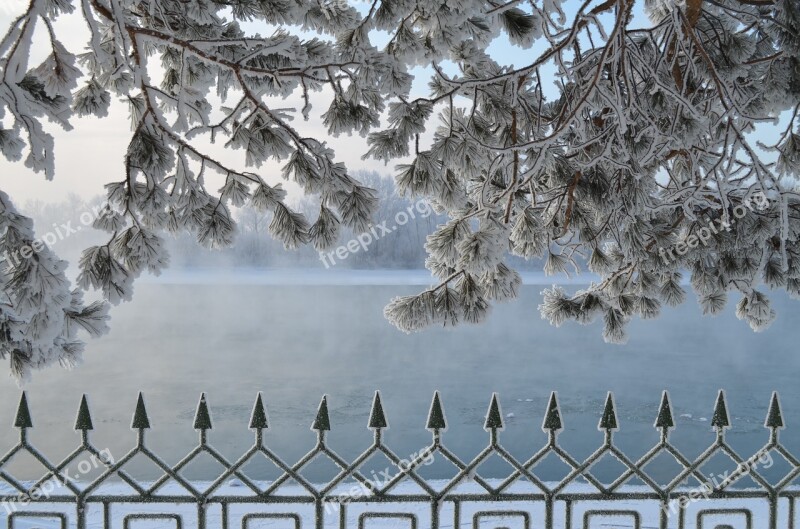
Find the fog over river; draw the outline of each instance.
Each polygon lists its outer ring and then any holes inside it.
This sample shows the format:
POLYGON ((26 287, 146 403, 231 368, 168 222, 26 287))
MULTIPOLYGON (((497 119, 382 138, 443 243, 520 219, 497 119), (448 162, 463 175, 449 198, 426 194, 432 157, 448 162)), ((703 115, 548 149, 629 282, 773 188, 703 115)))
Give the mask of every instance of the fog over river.
MULTIPOLYGON (((628 344, 621 346, 602 343, 600 322, 584 327, 569 322, 558 330, 540 318, 537 308, 546 279, 529 275, 517 301, 497 305, 484 325, 402 334, 383 319, 382 308, 394 296, 415 293, 427 279, 418 273, 344 271, 338 274, 264 271, 225 275, 176 273, 138 283, 133 302, 114 308, 111 333, 88 344, 84 363, 72 372, 56 368, 37 373, 26 386, 35 428, 29 433, 33 443, 54 459, 67 454, 80 442, 72 428, 81 393, 88 393, 94 421, 93 443, 121 458, 136 440, 129 428, 138 390, 144 392, 152 426, 147 442, 169 463, 175 463, 198 442, 192 423, 199 394, 206 391, 214 425, 208 439, 233 461, 254 442, 247 426, 255 394, 261 390, 269 414, 268 447, 292 463, 314 445, 315 435, 309 430, 321 396, 327 393, 332 427, 328 444, 349 461, 369 445, 373 434, 366 428, 373 392, 380 389, 390 427, 384 439, 402 457, 419 451, 431 441, 424 427, 433 391, 440 390, 449 428, 442 439, 463 460, 470 461, 489 441, 482 425, 492 391, 499 392, 506 427, 499 439, 510 452, 525 460, 547 441, 540 427, 550 391, 558 391, 565 428, 558 439, 576 458, 583 459, 604 441, 597 429, 607 391, 614 391, 621 428, 614 439, 635 459, 659 440, 653 426, 662 390, 669 389, 677 426, 671 438, 692 458, 715 439, 710 425, 717 389, 727 388, 732 427, 727 437, 740 454, 751 455, 768 440, 763 424, 772 389, 780 391, 787 428, 783 435, 790 450, 800 455, 800 357, 797 350, 800 322, 797 302, 777 294, 772 298, 779 317, 769 330, 757 335, 734 316, 735 299, 718 318, 702 317, 693 296, 679 309, 665 308, 660 319, 632 322, 628 344)), ((0 424, 11 426, 20 390, 10 378, 0 384, 0 424)), ((187 468, 186 477, 201 479, 217 477, 221 468, 209 458, 187 468)), ((497 457, 480 466, 479 473, 489 477, 507 476, 511 468, 497 457)), ((334 475, 334 466, 314 463, 303 474, 313 481, 324 481, 334 475)), ((425 477, 451 477, 455 469, 439 459, 421 471, 425 477)), ((623 467, 610 460, 592 471, 601 478, 614 479, 623 467)), ((553 457, 540 470, 550 480, 563 476, 565 466, 553 457)), ((0 428, 0 451, 12 446, 18 436, 14 429, 0 428)), ((651 472, 665 480, 674 475, 675 462, 654 465, 651 472)), ((249 469, 257 479, 273 479, 277 471, 265 464, 249 469)), ((148 480, 160 474, 144 463, 132 473, 148 480)), ((777 458, 766 474, 783 474, 788 467, 777 458)), ((30 460, 15 462, 22 477, 34 466, 30 460)), ((385 469, 387 462, 379 459, 366 468, 385 469)), ((718 468, 732 468, 731 462, 717 461, 718 468)))

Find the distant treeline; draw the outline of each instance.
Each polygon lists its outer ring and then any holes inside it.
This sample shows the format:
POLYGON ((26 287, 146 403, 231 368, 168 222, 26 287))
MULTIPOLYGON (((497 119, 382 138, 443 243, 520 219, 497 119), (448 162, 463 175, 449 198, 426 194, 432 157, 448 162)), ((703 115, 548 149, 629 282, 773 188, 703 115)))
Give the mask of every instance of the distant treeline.
MULTIPOLYGON (((355 178, 376 190, 379 199, 372 239, 366 247, 359 244, 357 250, 336 253, 338 246, 355 248, 359 234, 343 228, 336 246, 325 253, 328 267, 363 269, 424 269, 426 254, 424 247, 426 236, 447 220, 446 216, 437 214, 417 201, 397 195, 391 178, 378 173, 361 171, 353 174, 355 178), (395 228, 386 234, 386 228, 395 228)), ((319 252, 309 245, 295 250, 286 250, 281 243, 270 236, 268 228, 272 213, 260 213, 251 208, 244 208, 234 212, 238 225, 235 241, 231 247, 218 250, 210 250, 203 247, 190 234, 164 235, 172 268, 202 268, 230 266, 280 268, 284 267, 325 268, 319 252)), ((75 265, 83 249, 104 242, 104 233, 83 225, 79 218, 83 212, 91 212, 104 203, 104 198, 99 196, 88 201, 71 194, 65 201, 56 203, 29 202, 20 209, 34 219, 37 238, 48 232, 66 233, 51 246, 60 257, 75 265)), ((319 205, 306 198, 292 206, 313 223, 317 215, 319 205)), ((508 262, 518 268, 541 268, 541 263, 526 263, 521 259, 508 255, 508 262)))

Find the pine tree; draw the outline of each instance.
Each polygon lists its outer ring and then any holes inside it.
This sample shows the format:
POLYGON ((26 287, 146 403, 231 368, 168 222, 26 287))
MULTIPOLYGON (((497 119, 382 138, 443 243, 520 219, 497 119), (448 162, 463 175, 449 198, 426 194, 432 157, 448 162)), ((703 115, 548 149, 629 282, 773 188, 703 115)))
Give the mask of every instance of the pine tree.
POLYGON ((604 320, 604 339, 621 342, 631 317, 657 317, 661 306, 684 302, 680 271, 687 270, 704 312, 717 313, 732 293, 739 297, 737 315, 759 331, 775 318, 764 290, 778 288, 800 296, 800 198, 795 187, 800 165, 800 5, 796 0, 647 0, 648 24, 638 24, 634 0, 520 2, 421 0, 375 0, 359 9, 340 0, 33 0, 0 40, 0 153, 52 179, 55 142, 42 125, 48 121, 69 129, 72 116, 106 116, 113 97, 127 103, 133 131, 117 178, 106 186, 109 208, 94 224, 108 233, 107 243, 86 249, 80 261, 79 291, 71 291, 60 263, 46 248, 20 263, 8 257, 34 239, 30 223, 2 195, 2 243, 5 259, 2 353, 18 376, 57 360, 71 364, 80 354, 74 323, 95 333, 103 331, 106 306, 81 303, 80 290, 98 289, 111 304, 130 299, 133 280, 145 270, 156 273, 169 263, 162 240, 163 232, 188 232, 209 249, 231 245, 237 228, 232 208, 244 206, 272 214, 268 231, 288 248, 309 244, 322 251, 334 245, 340 226, 363 231, 376 207, 375 192, 352 177, 323 140, 305 137, 290 123, 295 114, 308 117, 312 102, 328 104, 323 120, 331 135, 356 132, 366 137, 365 157, 397 162, 396 187, 408 197, 425 199, 450 219, 427 239, 428 267, 442 281, 419 295, 393 300, 385 315, 402 330, 483 320, 493 302, 515 297, 521 277, 505 262, 508 254, 544 260, 547 274, 570 273, 584 264, 601 278, 587 289, 569 294, 557 287, 546 291, 540 313, 552 322, 604 320), (282 178, 296 183, 320 204, 316 219, 289 208, 282 185, 258 170, 268 159, 283 163, 282 178), (73 11, 86 22, 91 36, 84 52, 69 49, 51 22, 73 11), (223 141, 224 148, 243 151, 243 167, 231 167, 199 146, 198 138, 223 141), (514 68, 490 54, 488 45, 501 35, 520 49, 514 68), (412 68, 428 65, 432 73, 427 96, 411 98, 412 68), (40 36, 48 40, 52 52, 40 65, 29 65, 31 42, 40 36), (758 141, 757 124, 781 125, 775 142, 758 141), (267 98, 292 96, 303 102, 296 108, 275 108, 267 98), (439 123, 428 145, 420 137, 439 123), (268 37, 245 28, 269 27, 268 37), (214 190, 212 175, 224 183, 214 190))

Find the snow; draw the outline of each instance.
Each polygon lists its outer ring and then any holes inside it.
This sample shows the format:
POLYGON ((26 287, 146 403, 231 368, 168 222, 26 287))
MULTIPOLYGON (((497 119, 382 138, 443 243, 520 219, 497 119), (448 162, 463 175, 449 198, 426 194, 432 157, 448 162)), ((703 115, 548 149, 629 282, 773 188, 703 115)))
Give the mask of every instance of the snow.
MULTIPOLYGON (((753 519, 752 529, 767 528, 769 508, 766 501, 761 499, 704 499, 689 504, 686 509, 686 520, 695 520, 703 511, 704 527, 716 527, 722 524, 728 524, 735 528, 744 527, 745 516, 742 511, 748 509, 753 519)), ((658 527, 659 507, 656 501, 630 499, 611 502, 573 501, 572 520, 582 520, 586 512, 602 510, 615 511, 616 515, 592 515, 591 527, 605 527, 614 522, 612 526, 619 529, 633 527, 632 516, 621 514, 625 511, 636 511, 641 515, 641 528, 658 527)), ((114 503, 111 510, 114 527, 119 527, 126 515, 137 513, 181 515, 185 528, 196 525, 197 510, 195 504, 153 503, 114 503)), ((494 502, 478 501, 461 503, 461 527, 469 526, 474 514, 483 511, 523 511, 530 514, 532 527, 543 527, 544 502, 500 501, 494 502)), ((230 503, 229 527, 238 527, 241 516, 251 513, 298 513, 306 526, 314 517, 313 504, 300 503, 290 504, 230 503)), ((419 527, 425 527, 430 515, 430 502, 396 504, 391 502, 380 503, 355 501, 349 504, 347 510, 351 525, 364 512, 399 512, 416 515, 419 527)), ((57 529, 59 525, 56 519, 19 518, 13 523, 15 529, 57 529)), ((68 504, 43 503, 18 508, 26 512, 64 512, 71 521, 74 514, 68 504)), ((249 488, 243 489, 241 481, 234 479, 217 489, 215 496, 227 495, 244 497, 253 495, 249 488)), ((372 519, 365 526, 369 528, 405 528, 409 526, 408 519, 372 519)), ((86 528, 102 529, 102 507, 98 504, 90 504, 86 528)), ((207 528, 221 527, 221 508, 212 502, 207 510, 207 528)), ((442 529, 453 528, 452 502, 442 503, 440 519, 442 529)), ((138 520, 130 525, 134 529, 174 527, 174 522, 165 523, 163 519, 150 521, 138 520)), ((277 496, 310 496, 300 485, 288 484, 279 488, 277 496)), ((415 483, 409 481, 398 484, 393 490, 395 494, 420 494, 420 489, 415 483)), ((453 492, 461 494, 486 492, 476 482, 462 482, 453 492)), ((131 490, 121 483, 110 483, 101 487, 103 494, 129 494, 131 490)), ((325 512, 325 527, 339 528, 338 513, 332 504, 325 512)), ((274 519, 262 519, 251 523, 249 527, 286 527, 286 520, 274 519)), ((574 483, 563 490, 568 493, 586 493, 597 491, 585 483, 574 483)), ((565 514, 563 503, 557 503, 554 512, 555 527, 563 527, 565 514)), ((520 493, 532 492, 532 484, 516 483, 508 491, 520 493)), ((520 517, 507 516, 503 524, 511 529, 522 527, 520 517)), ((667 528, 678 529, 677 506, 675 511, 669 514, 667 528)), ((620 487, 619 492, 649 492, 648 488, 640 486, 620 487)), ((160 490, 163 494, 174 493, 181 494, 181 487, 167 485, 160 490)), ((449 483, 445 480, 428 480, 429 484, 437 491, 449 483)), ((785 520, 787 505, 784 501, 778 509, 778 521, 785 520)), ((5 509, 0 509, 0 526, 5 526, 7 517, 5 509)), ((211 482, 192 482, 200 491, 209 486, 211 482)), ((486 479, 490 486, 497 486, 502 480, 486 479)), ((12 492, 6 484, 0 487, 0 494, 12 492)), ((353 484, 347 484, 343 491, 333 490, 337 494, 343 494, 353 484)), ((268 486, 269 482, 254 482, 261 488, 268 486)), ((499 518, 487 516, 482 520, 499 518)))

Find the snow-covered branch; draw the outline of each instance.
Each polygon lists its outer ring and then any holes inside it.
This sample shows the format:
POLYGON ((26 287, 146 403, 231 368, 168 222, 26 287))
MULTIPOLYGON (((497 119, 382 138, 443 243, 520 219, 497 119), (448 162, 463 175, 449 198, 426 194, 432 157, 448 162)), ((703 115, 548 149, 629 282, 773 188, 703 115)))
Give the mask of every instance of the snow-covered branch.
MULTIPOLYGON (((547 291, 541 311, 551 322, 604 320, 606 340, 623 341, 625 323, 635 316, 656 317, 661 306, 685 301, 680 273, 687 270, 705 312, 717 313, 731 291, 742 295, 738 314, 759 330, 774 317, 762 288, 781 288, 800 296, 799 202, 795 183, 800 167, 800 8, 795 0, 654 0, 647 3, 648 24, 635 19, 634 0, 516 1, 375 0, 358 9, 340 1, 266 0, 80 0, 80 13, 90 31, 85 53, 72 52, 52 21, 76 8, 65 0, 35 0, 0 39, 0 153, 53 178, 55 145, 44 124, 48 121, 69 129, 72 116, 106 116, 113 96, 127 102, 133 131, 119 176, 106 186, 110 209, 96 225, 109 232, 107 243, 84 251, 78 286, 98 289, 110 303, 130 299, 133 279, 145 269, 156 273, 169 262, 160 237, 164 231, 188 231, 209 248, 229 245, 236 234, 232 207, 251 207, 271 213, 270 233, 289 247, 312 243, 319 251, 333 246, 340 225, 365 230, 376 207, 375 192, 352 177, 323 140, 303 136, 290 122, 295 112, 307 119, 312 102, 328 97, 323 122, 331 135, 356 132, 367 137, 364 155, 387 162, 409 157, 396 169, 398 191, 425 199, 451 219, 428 238, 428 266, 441 281, 419 295, 396 300, 387 307, 386 316, 404 330, 482 320, 494 302, 515 297, 520 276, 503 261, 508 253, 543 261, 544 271, 558 275, 586 267, 600 278, 589 288, 570 294, 558 288, 547 291), (296 183, 319 204, 319 218, 310 221, 287 205, 282 185, 259 171, 268 160, 283 163, 282 178, 296 183), (431 66, 430 93, 411 96, 412 67, 431 66), (511 67, 488 47, 502 33, 519 50, 511 67), (229 164, 205 146, 221 138, 224 148, 244 152, 241 165, 229 164), (32 41, 45 34, 51 52, 40 65, 28 65, 32 41), (776 141, 756 141, 756 129, 787 118, 776 141), (291 97, 303 107, 279 110, 270 102, 291 97), (271 29, 267 37, 249 30, 255 23, 271 29), (754 196, 766 197, 762 208, 751 208, 754 196)), ((77 346, 53 350, 53 340, 78 328, 100 332, 98 305, 86 307, 58 280, 52 299, 38 314, 63 314, 37 321, 48 333, 21 333, 0 354, 11 355, 15 372, 23 373, 57 359, 76 358, 77 346)), ((18 272, 3 280, 13 320, 35 276, 18 272)), ((25 220, 9 212, 7 230, 25 220)))

